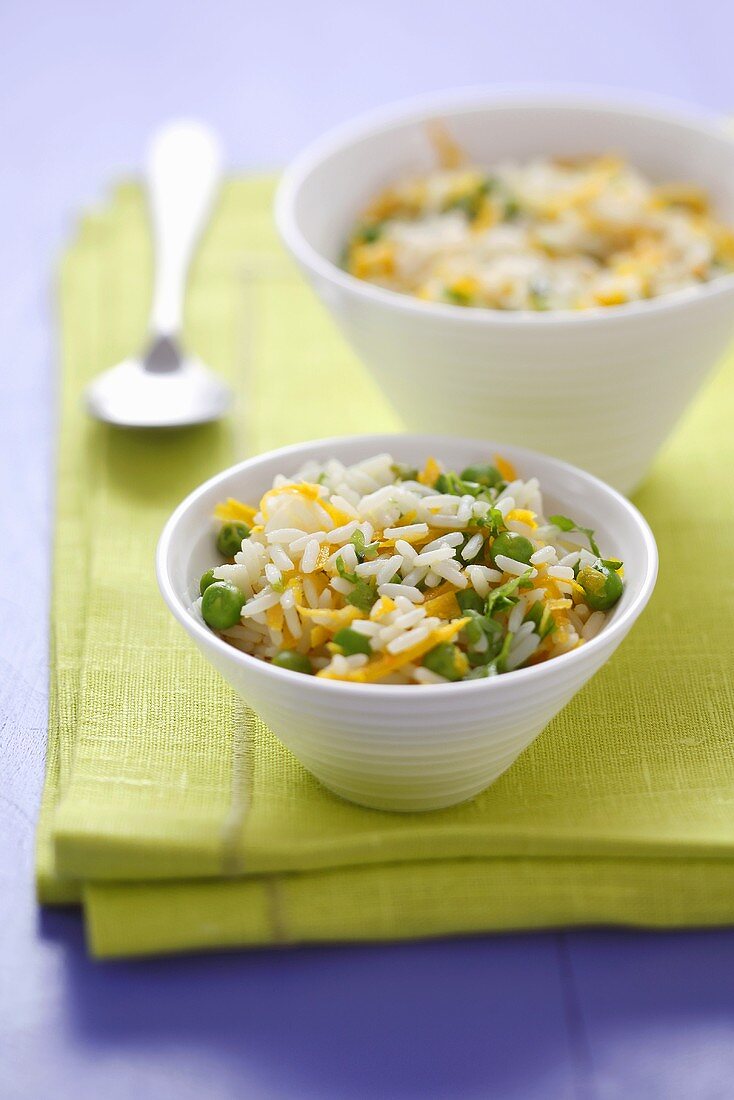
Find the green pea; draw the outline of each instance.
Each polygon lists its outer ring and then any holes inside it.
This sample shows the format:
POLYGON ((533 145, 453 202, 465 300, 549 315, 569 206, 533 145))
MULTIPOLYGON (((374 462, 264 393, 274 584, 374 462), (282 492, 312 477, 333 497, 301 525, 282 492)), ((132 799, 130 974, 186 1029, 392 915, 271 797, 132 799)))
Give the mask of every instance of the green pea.
POLYGON ((496 563, 496 556, 502 555, 524 564, 528 564, 532 555, 535 551, 533 544, 525 537, 510 531, 504 531, 495 538, 490 549, 491 560, 496 563))
POLYGON ((217 536, 217 547, 221 554, 227 557, 233 557, 241 548, 241 542, 250 536, 250 528, 245 524, 241 522, 228 522, 223 524, 217 536))
POLYGON ((209 568, 201 577, 199 584, 200 595, 203 595, 206 590, 211 584, 215 583, 214 570, 209 568))
POLYGON ((473 465, 464 469, 461 474, 461 478, 464 480, 477 483, 485 487, 494 487, 503 482, 502 474, 491 464, 484 465, 473 465))
POLYGON ((366 636, 348 627, 339 630, 334 636, 333 641, 342 648, 344 655, 348 656, 358 654, 371 654, 372 650, 369 640, 366 636))
POLYGON ((460 680, 468 669, 468 662, 466 657, 457 646, 451 643, 445 642, 439 644, 427 653, 423 660, 423 665, 430 670, 452 681, 460 680))
POLYGON ((464 590, 457 592, 456 597, 458 604, 462 611, 475 611, 480 613, 484 612, 485 602, 473 589, 468 588, 464 590))
POLYGON ((201 609, 204 620, 212 629, 221 630, 231 627, 239 622, 242 609, 245 603, 245 596, 236 586, 226 581, 215 581, 208 586, 203 595, 201 609))
POLYGON ((578 581, 584 591, 588 605, 594 610, 606 611, 616 604, 623 592, 623 582, 617 573, 600 561, 593 566, 588 566, 581 569, 578 574, 578 581))
POLYGON ((294 650, 282 650, 273 657, 272 663, 284 669, 305 674, 313 674, 313 669, 311 662, 307 656, 294 650))

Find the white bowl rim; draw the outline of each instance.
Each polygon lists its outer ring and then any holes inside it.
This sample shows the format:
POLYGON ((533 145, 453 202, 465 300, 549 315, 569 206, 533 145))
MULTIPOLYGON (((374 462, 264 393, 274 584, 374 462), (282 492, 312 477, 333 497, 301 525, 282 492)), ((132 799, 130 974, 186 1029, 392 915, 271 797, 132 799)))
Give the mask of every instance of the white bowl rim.
POLYGON ((621 640, 645 607, 655 586, 658 568, 658 553, 655 538, 647 522, 639 511, 627 498, 593 475, 565 461, 522 447, 489 441, 419 433, 383 433, 332 437, 294 444, 253 456, 229 467, 205 481, 182 501, 165 524, 156 549, 156 572, 159 589, 168 608, 189 634, 241 664, 272 680, 275 691, 279 682, 292 684, 297 675, 303 682, 303 689, 327 693, 345 693, 355 698, 376 699, 385 691, 390 700, 425 698, 439 695, 443 700, 453 697, 458 701, 467 692, 494 691, 498 685, 517 684, 519 689, 528 680, 538 680, 586 659, 588 654, 618 635, 621 640), (176 591, 169 575, 168 560, 178 524, 191 507, 221 480, 277 459, 288 462, 303 454, 305 448, 318 448, 326 452, 347 442, 365 446, 365 457, 384 451, 395 439, 408 440, 426 448, 426 453, 440 453, 443 446, 465 445, 492 451, 512 450, 519 460, 530 465, 538 458, 558 471, 567 471, 581 477, 595 494, 601 493, 626 511, 642 535, 646 558, 643 582, 639 592, 627 609, 584 645, 543 663, 496 677, 436 685, 362 684, 311 676, 281 668, 231 646, 191 614, 176 591))
POLYGON ((633 117, 672 122, 725 142, 734 143, 734 134, 726 131, 726 117, 709 114, 672 98, 641 94, 637 97, 607 88, 517 86, 504 88, 478 87, 431 93, 398 101, 362 114, 330 130, 307 146, 286 168, 277 187, 274 206, 275 222, 282 240, 301 264, 357 296, 405 313, 441 318, 465 325, 521 329, 530 324, 550 328, 616 324, 630 317, 666 312, 733 291, 734 273, 721 275, 707 283, 670 292, 654 298, 635 301, 614 306, 575 311, 559 309, 543 311, 467 308, 448 303, 430 302, 374 285, 349 274, 314 248, 301 232, 294 212, 297 193, 311 172, 328 156, 369 135, 391 129, 396 124, 423 121, 428 114, 450 114, 452 110, 484 110, 505 107, 591 109, 604 113, 626 113, 633 117))

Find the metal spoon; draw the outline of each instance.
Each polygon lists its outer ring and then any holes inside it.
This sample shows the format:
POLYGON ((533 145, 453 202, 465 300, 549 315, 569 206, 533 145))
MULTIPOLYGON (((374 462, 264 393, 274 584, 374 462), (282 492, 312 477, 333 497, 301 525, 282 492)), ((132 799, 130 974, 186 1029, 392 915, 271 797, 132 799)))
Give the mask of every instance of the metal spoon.
POLYGON ((219 181, 221 158, 219 144, 211 131, 197 123, 182 121, 165 127, 154 135, 148 154, 146 179, 153 234, 156 267, 149 344, 139 358, 130 358, 101 374, 87 387, 86 402, 90 414, 118 426, 144 428, 185 426, 214 420, 223 414, 231 399, 230 390, 197 359, 182 352, 179 339, 187 270, 198 237, 209 216, 219 181))

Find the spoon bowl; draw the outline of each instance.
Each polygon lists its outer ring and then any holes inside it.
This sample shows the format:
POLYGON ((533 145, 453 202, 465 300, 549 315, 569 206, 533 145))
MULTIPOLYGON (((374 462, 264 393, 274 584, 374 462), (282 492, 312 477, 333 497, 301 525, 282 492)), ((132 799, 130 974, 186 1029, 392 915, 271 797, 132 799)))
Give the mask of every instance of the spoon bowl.
POLYGON ((147 350, 141 356, 129 358, 99 375, 86 390, 86 407, 92 416, 112 424, 132 428, 163 428, 195 425, 217 419, 225 413, 231 398, 230 390, 198 359, 183 352, 179 340, 186 277, 191 256, 211 210, 219 181, 221 156, 217 140, 208 128, 193 122, 181 121, 170 125, 154 135, 149 152, 146 179, 156 259, 155 281, 150 324, 152 336, 147 350))
POLYGON ((87 409, 96 418, 121 427, 134 428, 163 428, 188 426, 216 420, 224 414, 230 402, 230 390, 198 358, 182 354, 172 341, 165 341, 173 346, 175 358, 173 365, 165 370, 150 369, 151 354, 144 358, 129 358, 99 375, 86 390, 87 409))

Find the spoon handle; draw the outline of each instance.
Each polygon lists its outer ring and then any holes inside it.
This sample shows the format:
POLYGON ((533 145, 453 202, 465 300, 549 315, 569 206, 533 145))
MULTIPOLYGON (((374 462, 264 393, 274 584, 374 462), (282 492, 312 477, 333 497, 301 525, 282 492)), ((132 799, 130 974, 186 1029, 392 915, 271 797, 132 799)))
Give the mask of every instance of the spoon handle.
POLYGON ((218 140, 208 128, 196 122, 180 121, 164 127, 155 134, 149 148, 147 164, 147 184, 155 254, 155 281, 150 323, 152 337, 175 337, 181 328, 186 277, 193 250, 210 212, 220 176, 221 154, 218 140))

